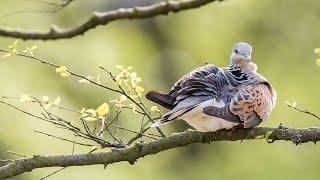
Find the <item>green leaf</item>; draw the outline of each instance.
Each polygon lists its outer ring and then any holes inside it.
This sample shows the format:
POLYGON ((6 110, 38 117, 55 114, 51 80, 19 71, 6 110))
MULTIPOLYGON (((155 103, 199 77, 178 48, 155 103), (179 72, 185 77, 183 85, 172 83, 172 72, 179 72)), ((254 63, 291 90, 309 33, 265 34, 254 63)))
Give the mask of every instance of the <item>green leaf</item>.
POLYGON ((320 59, 317 59, 316 61, 316 65, 319 66, 320 66, 320 59))

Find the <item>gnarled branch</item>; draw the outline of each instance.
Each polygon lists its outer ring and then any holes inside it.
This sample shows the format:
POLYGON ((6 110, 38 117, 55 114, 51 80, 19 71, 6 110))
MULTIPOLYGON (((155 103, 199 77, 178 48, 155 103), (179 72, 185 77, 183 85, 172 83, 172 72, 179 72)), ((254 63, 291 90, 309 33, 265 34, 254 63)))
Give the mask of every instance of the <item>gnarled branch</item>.
POLYGON ((99 25, 104 25, 112 21, 123 19, 138 19, 149 18, 154 16, 163 14, 163 15, 167 14, 171 12, 177 12, 188 9, 197 8, 218 0, 185 0, 181 1, 167 1, 152 5, 140 7, 128 8, 119 8, 121 9, 105 12, 94 12, 88 20, 82 24, 75 27, 65 28, 60 28, 55 25, 52 25, 50 30, 22 30, 14 28, 4 27, 0 27, 0 35, 5 36, 18 38, 25 39, 35 39, 50 40, 56 39, 71 38, 75 36, 84 34, 87 31, 94 28, 99 25))
POLYGON ((320 128, 295 129, 280 126, 279 128, 260 127, 252 129, 240 129, 235 131, 223 130, 216 132, 204 133, 196 131, 188 131, 181 133, 174 134, 168 137, 164 138, 148 143, 139 143, 133 146, 109 152, 91 153, 87 154, 69 155, 47 156, 34 156, 31 158, 25 158, 7 162, 2 164, 0 168, 0 179, 12 177, 38 168, 51 167, 61 167, 76 166, 95 165, 101 164, 106 167, 109 164, 124 161, 126 161, 132 164, 138 159, 145 156, 155 154, 170 149, 196 143, 209 143, 215 141, 234 141, 248 139, 256 139, 256 137, 268 135, 265 139, 272 140, 267 142, 273 142, 277 140, 290 141, 296 144, 299 144, 307 142, 315 142, 320 141, 320 128))

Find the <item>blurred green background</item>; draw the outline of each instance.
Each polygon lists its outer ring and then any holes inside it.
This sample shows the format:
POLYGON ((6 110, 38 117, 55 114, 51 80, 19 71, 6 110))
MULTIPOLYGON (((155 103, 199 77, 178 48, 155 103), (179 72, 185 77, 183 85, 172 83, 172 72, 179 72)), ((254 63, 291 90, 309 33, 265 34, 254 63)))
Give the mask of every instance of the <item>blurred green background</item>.
MULTIPOLYGON (((247 0, 230 0, 220 3, 212 3, 204 7, 166 16, 158 16, 151 19, 139 20, 121 20, 91 30, 84 35, 70 39, 51 41, 20 41, 18 48, 22 49, 26 46, 38 45, 36 56, 64 65, 77 72, 89 75, 104 74, 97 68, 99 63, 111 68, 118 64, 126 66, 133 65, 136 71, 143 79, 143 85, 147 90, 156 89, 167 91, 176 80, 189 71, 207 62, 221 66, 227 66, 232 45, 240 41, 249 42, 253 47, 253 60, 258 64, 259 72, 268 78, 278 92, 278 101, 270 119, 261 126, 275 127, 282 123, 287 126, 299 128, 320 125, 315 119, 294 111, 286 106, 285 101, 296 101, 298 105, 313 112, 319 112, 320 68, 315 65, 316 57, 313 52, 314 48, 320 47, 320 1, 310 0, 271 0, 267 1, 247 0)), ((241 142, 215 142, 209 145, 192 145, 187 147, 174 149, 140 159, 133 167, 126 162, 109 165, 105 171, 102 166, 70 167, 50 179, 131 179, 227 179, 261 179, 320 179, 320 148, 312 143, 296 146, 289 142, 276 142, 270 145, 263 140, 241 142)), ((63 105, 77 109, 84 107, 96 107, 114 95, 96 87, 79 83, 75 80, 62 78, 50 68, 21 57, 10 57, 0 61, 0 95, 19 96, 26 93, 38 97, 45 95, 52 97, 61 96, 63 105)), ((86 20, 93 11, 103 11, 136 5, 146 5, 160 1, 142 0, 138 1, 132 0, 76 0, 62 10, 55 14, 35 13, 37 11, 52 8, 39 0, 2 0, 0 8, 0 25, 25 29, 48 29, 52 23, 62 27, 74 26, 86 20), (34 13, 22 13, 22 11, 30 11, 34 13)), ((42 155, 71 154, 72 144, 64 142, 34 133, 33 130, 40 130, 50 133, 68 136, 64 131, 58 130, 51 125, 29 117, 1 104, 0 109, 0 158, 18 158, 5 152, 13 151, 28 155, 38 154, 42 155)), ((46 168, 23 174, 12 179, 40 179, 58 168, 46 168)), ((181 121, 164 126, 166 134, 181 131, 188 127, 181 121)), ((121 121, 122 125, 128 127, 140 125, 134 117, 123 115, 121 121)), ((0 37, 0 48, 4 49, 16 39, 0 37)), ((19 104, 16 100, 9 102, 37 113, 37 106, 19 104)), ((72 113, 64 115, 76 123, 78 117, 72 113)), ((76 153, 87 153, 90 149, 76 147, 76 153)))

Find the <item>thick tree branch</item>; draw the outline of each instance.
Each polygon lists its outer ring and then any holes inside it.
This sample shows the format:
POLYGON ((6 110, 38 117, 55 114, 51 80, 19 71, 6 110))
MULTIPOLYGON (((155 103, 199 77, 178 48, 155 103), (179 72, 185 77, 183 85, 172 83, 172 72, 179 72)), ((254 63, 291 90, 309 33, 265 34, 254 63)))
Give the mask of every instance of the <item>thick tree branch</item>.
POLYGON ((234 131, 228 131, 224 130, 216 132, 207 133, 203 133, 196 131, 188 131, 181 133, 174 134, 168 137, 145 144, 139 143, 131 147, 121 149, 109 152, 91 153, 87 154, 69 155, 47 156, 34 156, 31 158, 20 159, 3 163, 0 169, 0 179, 12 177, 38 168, 51 167, 60 167, 77 166, 96 165, 101 164, 105 166, 117 162, 126 161, 132 164, 138 159, 145 156, 155 154, 170 149, 196 143, 209 143, 215 141, 234 141, 248 139, 255 139, 262 136, 268 135, 266 138, 272 142, 276 140, 291 141, 296 144, 299 144, 307 142, 315 142, 320 141, 320 128, 294 129, 280 126, 279 128, 272 128, 262 127, 251 129, 242 129, 234 131))
POLYGON ((4 27, 0 27, 0 35, 5 36, 18 38, 25 39, 40 39, 45 40, 56 39, 71 38, 75 36, 84 34, 87 31, 94 28, 99 25, 104 25, 112 21, 123 19, 138 19, 149 18, 161 14, 165 15, 171 12, 177 12, 189 9, 196 8, 203 6, 207 4, 219 0, 184 0, 182 1, 167 1, 152 5, 140 7, 128 8, 119 8, 121 9, 105 12, 94 12, 88 20, 82 24, 75 27, 66 28, 62 29, 56 26, 57 25, 52 25, 50 30, 22 30, 14 28, 4 27))

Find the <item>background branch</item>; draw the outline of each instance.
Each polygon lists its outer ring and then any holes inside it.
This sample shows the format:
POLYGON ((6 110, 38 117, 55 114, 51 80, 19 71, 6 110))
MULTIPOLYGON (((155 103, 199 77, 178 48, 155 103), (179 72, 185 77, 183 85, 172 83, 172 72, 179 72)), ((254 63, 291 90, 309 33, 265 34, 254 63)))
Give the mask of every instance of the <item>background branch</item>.
POLYGON ((52 25, 50 30, 21 30, 14 28, 4 27, 0 27, 0 35, 5 36, 18 38, 25 39, 40 39, 44 40, 55 39, 72 38, 72 37, 84 34, 87 31, 94 28, 99 25, 105 25, 112 21, 123 19, 138 19, 149 18, 158 15, 165 15, 171 12, 177 12, 193 8, 197 8, 218 0, 184 0, 182 1, 167 1, 152 5, 148 6, 128 8, 119 8, 121 9, 105 12, 94 12, 88 20, 82 24, 75 27, 66 28, 62 29, 56 26, 57 25, 52 25))
POLYGON ((48 1, 38 1, 48 5, 52 6, 54 7, 48 10, 20 10, 8 13, 0 16, 0 19, 3 18, 11 16, 24 14, 31 13, 39 13, 52 14, 56 13, 60 11, 67 6, 72 2, 75 0, 65 0, 61 3, 56 3, 48 1))
POLYGON ((215 141, 234 141, 248 139, 256 139, 261 136, 265 136, 269 134, 266 138, 268 140, 273 140, 267 142, 273 142, 277 140, 290 141, 297 145, 303 143, 310 142, 310 141, 315 143, 320 140, 320 128, 294 129, 280 126, 276 128, 260 127, 252 129, 240 129, 236 131, 223 130, 216 132, 204 133, 196 131, 188 131, 181 133, 174 134, 166 138, 163 138, 146 144, 138 143, 134 146, 108 152, 91 153, 87 154, 69 155, 47 156, 34 156, 31 158, 25 158, 7 162, 2 164, 3 165, 0 169, 0 179, 12 177, 23 173, 31 171, 34 169, 48 167, 62 167, 75 166, 96 165, 101 164, 105 166, 117 162, 126 161, 132 164, 138 159, 145 156, 155 154, 170 149, 196 143, 209 143, 215 141))
POLYGON ((318 116, 318 115, 314 113, 309 111, 310 110, 302 109, 301 109, 294 104, 287 103, 287 106, 297 111, 298 112, 306 114, 311 116, 319 120, 320 120, 320 116, 318 116))

